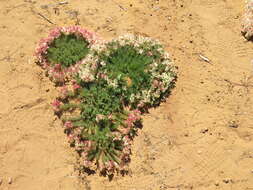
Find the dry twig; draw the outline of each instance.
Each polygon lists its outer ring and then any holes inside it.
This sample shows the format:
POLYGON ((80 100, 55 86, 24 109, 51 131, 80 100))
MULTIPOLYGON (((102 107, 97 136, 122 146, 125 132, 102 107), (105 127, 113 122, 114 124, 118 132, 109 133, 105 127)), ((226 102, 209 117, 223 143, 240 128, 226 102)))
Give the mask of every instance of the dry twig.
POLYGON ((55 25, 55 23, 54 23, 49 19, 42 14, 38 12, 34 11, 31 7, 32 14, 33 13, 39 16, 51 24, 55 25))
POLYGON ((56 24, 51 21, 46 17, 40 13, 35 13, 44 19, 48 22, 55 25, 56 24))
POLYGON ((113 0, 112 0, 114 3, 115 4, 121 9, 125 11, 126 11, 128 10, 121 5, 113 0))

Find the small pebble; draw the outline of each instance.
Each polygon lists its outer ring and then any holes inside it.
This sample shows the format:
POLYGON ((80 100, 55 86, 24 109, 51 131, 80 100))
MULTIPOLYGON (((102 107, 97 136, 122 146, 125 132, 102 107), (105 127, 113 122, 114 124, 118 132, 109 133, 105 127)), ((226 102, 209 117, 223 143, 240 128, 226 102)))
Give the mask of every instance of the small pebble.
POLYGON ((200 154, 203 152, 200 150, 198 150, 197 153, 200 154))
POLYGON ((4 180, 0 179, 0 185, 4 182, 2 181, 4 180))
POLYGON ((223 182, 227 184, 228 183, 230 182, 230 179, 224 179, 223 182))
POLYGON ((215 186, 219 186, 219 182, 215 182, 215 186))
POLYGON ((169 20, 171 20, 172 17, 170 16, 165 17, 169 20))
POLYGON ((22 58, 26 55, 24 53, 20 53, 20 57, 22 58))
POLYGON ((8 184, 12 184, 12 179, 11 176, 8 180, 8 184))
POLYGON ((236 121, 230 121, 229 123, 229 127, 232 128, 238 128, 239 126, 238 122, 236 121))
POLYGON ((47 5, 41 5, 40 8, 45 9, 49 8, 49 6, 47 5))
POLYGON ((205 129, 201 129, 200 133, 204 133, 203 134, 207 132, 208 132, 209 129, 207 128, 203 128, 205 129))

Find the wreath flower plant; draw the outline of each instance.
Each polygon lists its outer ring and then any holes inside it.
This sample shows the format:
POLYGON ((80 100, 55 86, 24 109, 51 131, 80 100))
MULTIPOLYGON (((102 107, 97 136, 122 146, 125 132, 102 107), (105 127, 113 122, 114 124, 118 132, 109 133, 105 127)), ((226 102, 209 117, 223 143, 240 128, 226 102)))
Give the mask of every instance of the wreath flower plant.
POLYGON ((69 27, 60 27, 53 29, 50 33, 48 37, 41 39, 35 51, 35 55, 37 58, 37 63, 43 67, 46 70, 49 77, 55 82, 61 83, 69 79, 77 72, 80 65, 84 64, 84 60, 88 54, 96 45, 99 41, 98 37, 93 33, 86 30, 78 26, 71 26, 69 27))
POLYGON ((163 47, 158 40, 154 40, 148 37, 138 36, 127 34, 111 41, 105 44, 103 49, 101 48, 98 56, 100 67, 97 78, 103 78, 107 83, 107 84, 115 89, 120 89, 124 104, 132 109, 138 109, 143 111, 147 108, 158 105, 166 96, 173 87, 176 76, 176 71, 171 61, 167 52, 165 52, 163 47))
POLYGON ((248 0, 246 7, 246 12, 243 19, 242 28, 242 32, 245 37, 245 38, 249 40, 253 38, 253 0, 248 0))
MULTIPOLYGON (((107 42, 98 41, 94 34, 78 27, 69 27, 67 28, 59 28, 50 33, 49 37, 41 41, 36 51, 36 55, 41 66, 46 69, 51 79, 56 83, 60 82, 59 92, 59 96, 52 104, 55 113, 60 116, 64 124, 65 129, 70 145, 74 147, 80 157, 80 166, 84 169, 97 170, 101 173, 110 175, 116 172, 127 170, 127 166, 130 160, 132 142, 137 130, 142 124, 141 114, 150 107, 158 105, 162 102, 174 86, 176 78, 176 70, 171 61, 168 54, 164 50, 162 45, 157 41, 146 37, 130 35, 125 35, 107 42), (80 52, 72 51, 59 59, 56 59, 59 51, 63 51, 70 46, 68 40, 62 39, 74 35, 79 41, 80 35, 87 45, 80 52), (62 43, 57 42, 60 39, 62 43)), ((70 43, 78 43, 70 47, 77 47, 81 43, 74 40, 70 43)))

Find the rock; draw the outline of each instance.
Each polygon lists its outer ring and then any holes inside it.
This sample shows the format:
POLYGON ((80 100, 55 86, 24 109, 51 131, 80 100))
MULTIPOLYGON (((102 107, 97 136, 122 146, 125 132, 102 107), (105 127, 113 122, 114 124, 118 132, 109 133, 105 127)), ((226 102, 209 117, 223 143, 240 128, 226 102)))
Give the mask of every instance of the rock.
POLYGON ((8 184, 12 184, 13 181, 11 177, 9 177, 8 182, 8 184))
POLYGON ((243 17, 242 29, 242 33, 245 37, 248 41, 249 40, 253 38, 253 19, 252 21, 253 13, 253 0, 249 0, 248 2, 247 0, 246 11, 243 17))
POLYGON ((227 178, 222 181, 227 184, 232 180, 227 178))
POLYGON ((203 128, 205 129, 201 129, 200 133, 204 133, 203 134, 207 133, 209 129, 207 128, 203 128))
POLYGON ((238 128, 239 126, 238 122, 236 121, 230 121, 228 125, 230 128, 238 128))

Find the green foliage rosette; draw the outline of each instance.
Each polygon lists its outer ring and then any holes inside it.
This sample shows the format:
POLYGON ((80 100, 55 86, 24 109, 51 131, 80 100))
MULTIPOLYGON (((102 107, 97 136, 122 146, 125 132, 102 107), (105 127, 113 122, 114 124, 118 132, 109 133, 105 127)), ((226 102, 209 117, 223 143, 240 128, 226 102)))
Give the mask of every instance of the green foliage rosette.
POLYGON ((124 101, 124 104, 132 109, 142 109, 157 105, 163 100, 173 87, 175 82, 176 76, 175 68, 172 63, 167 52, 165 52, 163 46, 156 40, 146 37, 130 35, 124 35, 105 44, 103 50, 101 50, 97 56, 99 57, 99 69, 97 78, 105 80, 109 86, 119 91, 124 101))

